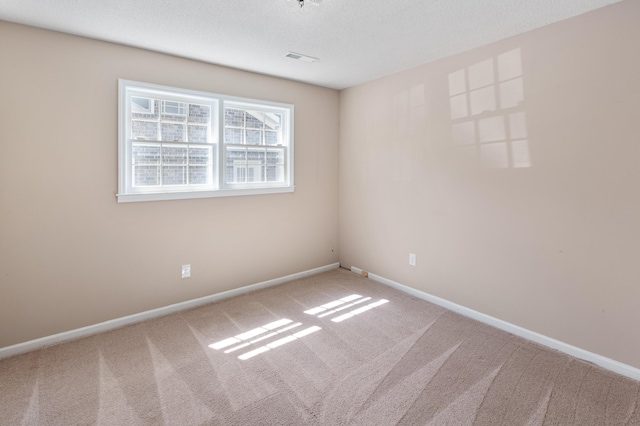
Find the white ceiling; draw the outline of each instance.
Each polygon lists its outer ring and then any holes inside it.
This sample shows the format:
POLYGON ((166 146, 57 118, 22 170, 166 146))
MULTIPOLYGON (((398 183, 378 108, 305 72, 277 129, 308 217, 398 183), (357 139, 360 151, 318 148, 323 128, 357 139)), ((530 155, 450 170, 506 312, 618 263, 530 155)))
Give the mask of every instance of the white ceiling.
POLYGON ((616 0, 323 0, 319 7, 309 3, 301 8, 296 1, 278 0, 0 0, 0 19, 142 48, 337 89, 341 89, 486 44, 620 1, 616 0), (289 51, 320 58, 318 62, 310 63, 284 58, 289 51))

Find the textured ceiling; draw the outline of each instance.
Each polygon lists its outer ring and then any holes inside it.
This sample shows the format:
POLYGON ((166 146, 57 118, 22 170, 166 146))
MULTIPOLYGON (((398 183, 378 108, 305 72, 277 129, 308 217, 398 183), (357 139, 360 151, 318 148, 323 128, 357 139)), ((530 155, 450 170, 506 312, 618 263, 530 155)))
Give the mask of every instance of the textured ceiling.
POLYGON ((0 0, 0 19, 158 51, 180 56, 339 89, 344 88, 470 49, 592 10, 621 0, 323 0, 320 6, 308 4, 301 8, 296 1, 275 0, 0 0), (284 58, 289 51, 320 58, 318 62, 310 63, 284 58))

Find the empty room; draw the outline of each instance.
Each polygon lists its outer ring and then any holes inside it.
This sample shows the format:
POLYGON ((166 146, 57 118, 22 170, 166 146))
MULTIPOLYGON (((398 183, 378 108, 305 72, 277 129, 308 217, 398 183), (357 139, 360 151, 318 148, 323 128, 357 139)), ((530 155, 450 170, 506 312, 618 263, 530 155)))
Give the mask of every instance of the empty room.
POLYGON ((640 0, 347 1, 343 0, 149 0, 79 1, 1 0, 0 5, 0 425, 640 425, 640 0))

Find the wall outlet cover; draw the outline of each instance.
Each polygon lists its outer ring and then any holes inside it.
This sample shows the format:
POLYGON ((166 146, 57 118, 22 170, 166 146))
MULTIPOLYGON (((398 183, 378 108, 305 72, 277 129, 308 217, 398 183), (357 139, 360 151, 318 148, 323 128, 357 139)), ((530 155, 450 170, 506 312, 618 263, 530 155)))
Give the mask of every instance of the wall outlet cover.
POLYGON ((182 278, 186 278, 190 277, 191 267, 191 265, 189 264, 184 264, 186 265, 182 265, 182 278))

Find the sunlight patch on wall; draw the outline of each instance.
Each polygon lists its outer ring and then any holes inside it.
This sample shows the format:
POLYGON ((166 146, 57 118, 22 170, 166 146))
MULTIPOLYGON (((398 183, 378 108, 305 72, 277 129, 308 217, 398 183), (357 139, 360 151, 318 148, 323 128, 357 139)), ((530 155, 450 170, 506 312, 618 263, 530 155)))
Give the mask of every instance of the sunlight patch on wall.
POLYGON ((531 167, 531 163, 525 113, 523 109, 524 92, 521 50, 518 48, 448 74, 449 86, 450 116, 452 121, 452 142, 456 150, 462 155, 471 156, 485 166, 492 168, 514 168, 531 167))

